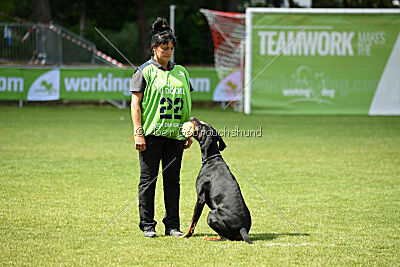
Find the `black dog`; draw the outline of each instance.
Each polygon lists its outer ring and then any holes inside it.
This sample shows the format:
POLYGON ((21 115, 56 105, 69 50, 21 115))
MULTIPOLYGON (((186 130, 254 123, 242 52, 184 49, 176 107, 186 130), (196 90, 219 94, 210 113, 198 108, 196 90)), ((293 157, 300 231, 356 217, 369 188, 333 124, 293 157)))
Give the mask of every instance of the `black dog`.
POLYGON ((192 117, 190 121, 194 124, 194 137, 199 143, 201 147, 202 157, 202 167, 196 180, 197 199, 192 220, 189 229, 183 237, 190 237, 193 233, 197 223, 201 215, 204 205, 207 204, 211 210, 208 215, 207 222, 210 227, 219 234, 219 238, 206 238, 206 240, 219 240, 225 238, 232 240, 243 240, 248 243, 252 243, 248 235, 251 225, 251 219, 250 212, 246 205, 237 182, 221 155, 220 151, 224 150, 226 146, 223 140, 216 130, 209 125, 192 117))

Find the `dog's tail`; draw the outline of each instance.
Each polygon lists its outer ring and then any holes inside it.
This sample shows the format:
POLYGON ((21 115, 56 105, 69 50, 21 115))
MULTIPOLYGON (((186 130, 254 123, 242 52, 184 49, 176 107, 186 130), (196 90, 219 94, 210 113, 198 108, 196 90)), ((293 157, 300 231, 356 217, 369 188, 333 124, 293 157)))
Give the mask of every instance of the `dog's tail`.
POLYGON ((253 244, 249 237, 246 229, 244 228, 246 227, 242 227, 240 230, 240 234, 244 241, 250 244, 253 244))

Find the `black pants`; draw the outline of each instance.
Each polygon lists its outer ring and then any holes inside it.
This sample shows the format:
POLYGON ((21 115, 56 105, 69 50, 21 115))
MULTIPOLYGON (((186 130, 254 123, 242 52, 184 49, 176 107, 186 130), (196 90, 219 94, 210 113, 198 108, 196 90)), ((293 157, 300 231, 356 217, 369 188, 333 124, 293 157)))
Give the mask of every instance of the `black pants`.
POLYGON ((166 228, 170 228, 179 229, 180 225, 179 214, 180 178, 180 173, 183 151, 184 141, 177 140, 159 136, 150 135, 145 137, 146 143, 146 151, 139 152, 140 166, 139 199, 139 209, 140 221, 139 226, 142 231, 152 229, 154 229, 157 223, 154 219, 154 200, 157 176, 159 172, 159 164, 162 160, 162 168, 165 210, 165 215, 163 221, 166 228))

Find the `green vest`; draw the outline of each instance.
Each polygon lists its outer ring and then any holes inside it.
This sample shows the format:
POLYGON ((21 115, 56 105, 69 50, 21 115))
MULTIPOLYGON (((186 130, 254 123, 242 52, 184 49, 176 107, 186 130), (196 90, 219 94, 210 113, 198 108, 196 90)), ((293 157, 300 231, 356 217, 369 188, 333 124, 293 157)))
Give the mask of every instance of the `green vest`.
POLYGON ((152 135, 162 136, 175 139, 182 140, 186 139, 182 134, 181 127, 183 123, 189 121, 191 114, 191 101, 189 77, 187 70, 183 67, 179 65, 175 65, 173 69, 169 71, 164 71, 153 64, 149 64, 141 70, 146 82, 146 87, 143 96, 141 117, 143 130, 145 136, 152 135))

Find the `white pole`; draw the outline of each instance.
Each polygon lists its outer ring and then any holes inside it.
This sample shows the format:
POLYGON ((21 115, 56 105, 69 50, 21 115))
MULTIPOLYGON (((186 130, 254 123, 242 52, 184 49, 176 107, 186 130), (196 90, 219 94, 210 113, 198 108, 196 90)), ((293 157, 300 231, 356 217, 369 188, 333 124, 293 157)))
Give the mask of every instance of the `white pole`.
POLYGON ((245 81, 244 86, 248 86, 244 89, 244 113, 246 114, 250 114, 251 112, 251 83, 250 85, 251 77, 251 62, 252 50, 251 52, 252 44, 251 42, 252 38, 252 13, 250 9, 246 9, 245 26, 246 24, 245 43, 245 81))
POLYGON ((289 8, 290 7, 289 2, 288 0, 283 0, 282 2, 284 3, 280 6, 282 7, 289 8))
MULTIPOLYGON (((175 34, 174 25, 175 27, 175 13, 176 5, 170 5, 170 20, 169 25, 170 23, 170 28, 171 28, 174 34, 175 34)), ((174 59, 174 52, 171 57, 171 60, 173 63, 174 59)))

